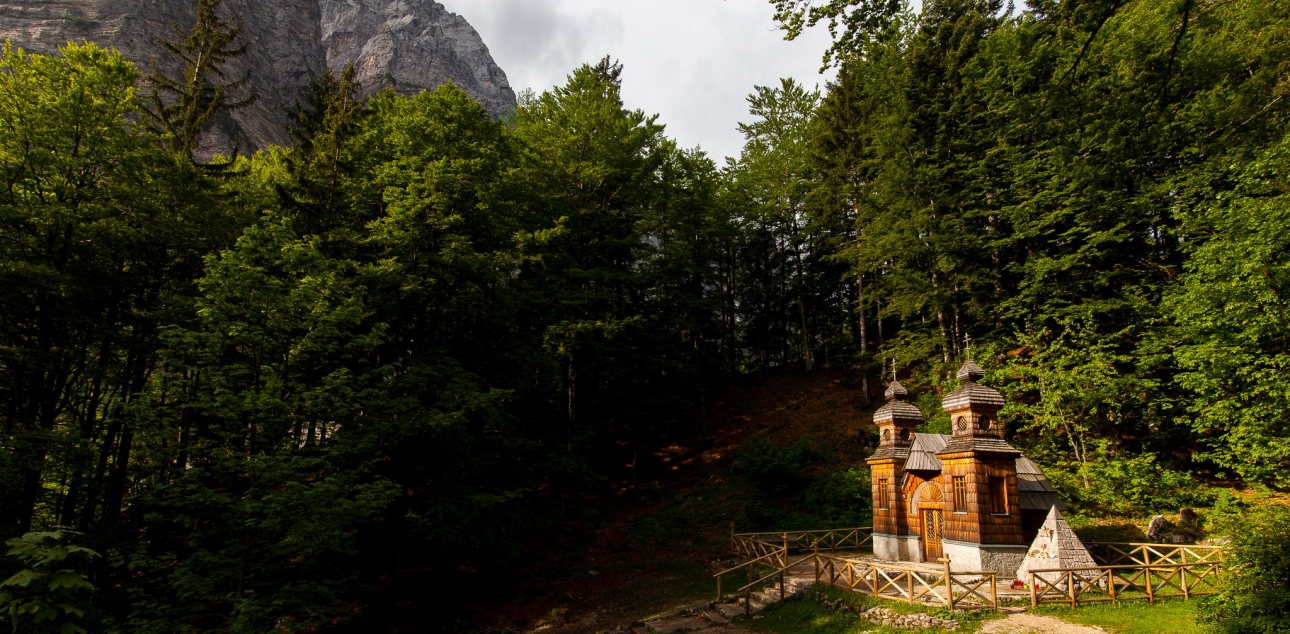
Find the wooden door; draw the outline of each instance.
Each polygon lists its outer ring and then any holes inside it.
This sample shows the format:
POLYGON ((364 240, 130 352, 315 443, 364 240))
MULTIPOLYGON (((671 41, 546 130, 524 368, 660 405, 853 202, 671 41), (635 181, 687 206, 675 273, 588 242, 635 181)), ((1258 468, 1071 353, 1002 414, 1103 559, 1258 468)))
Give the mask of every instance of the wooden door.
POLYGON ((938 508, 923 508, 922 513, 922 538, 924 562, 934 562, 943 556, 942 540, 943 532, 943 510, 938 508))

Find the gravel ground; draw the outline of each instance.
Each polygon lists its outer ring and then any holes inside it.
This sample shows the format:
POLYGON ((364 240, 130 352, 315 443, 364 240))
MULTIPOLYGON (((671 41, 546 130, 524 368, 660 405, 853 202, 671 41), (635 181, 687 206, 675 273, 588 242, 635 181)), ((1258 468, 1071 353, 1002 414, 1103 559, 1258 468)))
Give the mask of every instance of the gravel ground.
POLYGON ((1095 634, 1106 632, 1102 628, 1078 625, 1065 622, 1055 618, 1025 613, 1010 614, 1006 619, 989 622, 980 630, 981 634, 1095 634))

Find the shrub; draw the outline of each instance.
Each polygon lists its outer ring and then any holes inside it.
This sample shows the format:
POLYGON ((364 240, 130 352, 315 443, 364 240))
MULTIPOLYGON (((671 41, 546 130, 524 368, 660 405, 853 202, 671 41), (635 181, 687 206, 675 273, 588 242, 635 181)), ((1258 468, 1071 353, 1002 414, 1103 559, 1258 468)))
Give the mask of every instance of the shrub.
POLYGON ((1275 632, 1290 632, 1290 508, 1276 503, 1247 504, 1228 494, 1219 499, 1211 516, 1214 530, 1225 535, 1230 540, 1224 551, 1226 571, 1222 578, 1219 593, 1204 600, 1200 607, 1200 621, 1215 625, 1218 631, 1230 634, 1261 634, 1275 632))
POLYGON ((57 632, 61 634, 85 634, 86 630, 79 625, 73 617, 83 618, 89 606, 88 594, 95 589, 86 576, 75 568, 100 556, 95 551, 71 544, 68 538, 79 533, 65 532, 32 532, 5 542, 10 548, 8 555, 17 559, 23 568, 0 585, 0 621, 11 621, 14 632, 57 632), (21 624, 30 622, 30 628, 21 624))
POLYGON ((1214 499, 1210 489, 1200 486, 1186 473, 1170 469, 1158 463, 1155 455, 1148 453, 1130 457, 1110 453, 1103 447, 1085 464, 1069 463, 1044 469, 1046 473, 1064 499, 1080 510, 1097 515, 1118 517, 1147 515, 1155 513, 1176 512, 1183 507, 1206 507, 1212 504, 1214 499))
POLYGON ((826 471, 811 479, 802 496, 802 506, 812 513, 820 516, 830 524, 829 528, 867 526, 872 520, 872 495, 870 474, 867 468, 852 469, 826 471))
POLYGON ((804 439, 789 447, 780 447, 768 438, 758 435, 744 443, 737 455, 736 460, 737 465, 755 485, 766 492, 781 493, 798 490, 805 478, 805 470, 811 466, 813 461, 813 453, 809 445, 804 439))

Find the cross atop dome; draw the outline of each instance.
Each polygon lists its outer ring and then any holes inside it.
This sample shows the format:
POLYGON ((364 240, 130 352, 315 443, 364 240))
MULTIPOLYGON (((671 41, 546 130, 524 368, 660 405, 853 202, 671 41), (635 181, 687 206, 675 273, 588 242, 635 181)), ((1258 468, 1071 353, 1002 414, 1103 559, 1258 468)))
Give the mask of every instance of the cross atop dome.
POLYGON ((884 394, 886 400, 906 400, 909 396, 908 390, 898 381, 897 376, 896 361, 893 357, 891 366, 892 374, 892 380, 884 394))

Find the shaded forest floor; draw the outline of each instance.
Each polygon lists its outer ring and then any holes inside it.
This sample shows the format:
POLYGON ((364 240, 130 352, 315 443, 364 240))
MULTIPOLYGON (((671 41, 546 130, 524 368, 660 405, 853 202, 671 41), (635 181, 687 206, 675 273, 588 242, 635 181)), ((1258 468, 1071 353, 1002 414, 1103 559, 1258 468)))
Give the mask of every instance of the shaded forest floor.
POLYGON ((859 464, 872 448, 870 412, 861 390, 842 373, 819 370, 807 373, 798 365, 766 374, 762 380, 735 385, 714 401, 689 434, 652 455, 641 468, 638 487, 631 486, 629 472, 612 485, 613 493, 584 505, 597 509, 594 518, 579 517, 565 538, 540 555, 546 560, 530 568, 538 572, 525 596, 476 607, 471 619, 477 631, 486 627, 517 631, 551 631, 566 634, 592 633, 614 628, 663 610, 715 596, 715 581, 710 577, 727 555, 732 522, 739 530, 758 530, 799 515, 801 523, 818 524, 822 519, 802 511, 790 494, 765 493, 741 475, 734 462, 741 445, 760 434, 782 447, 804 442, 813 454, 812 471, 859 464))

